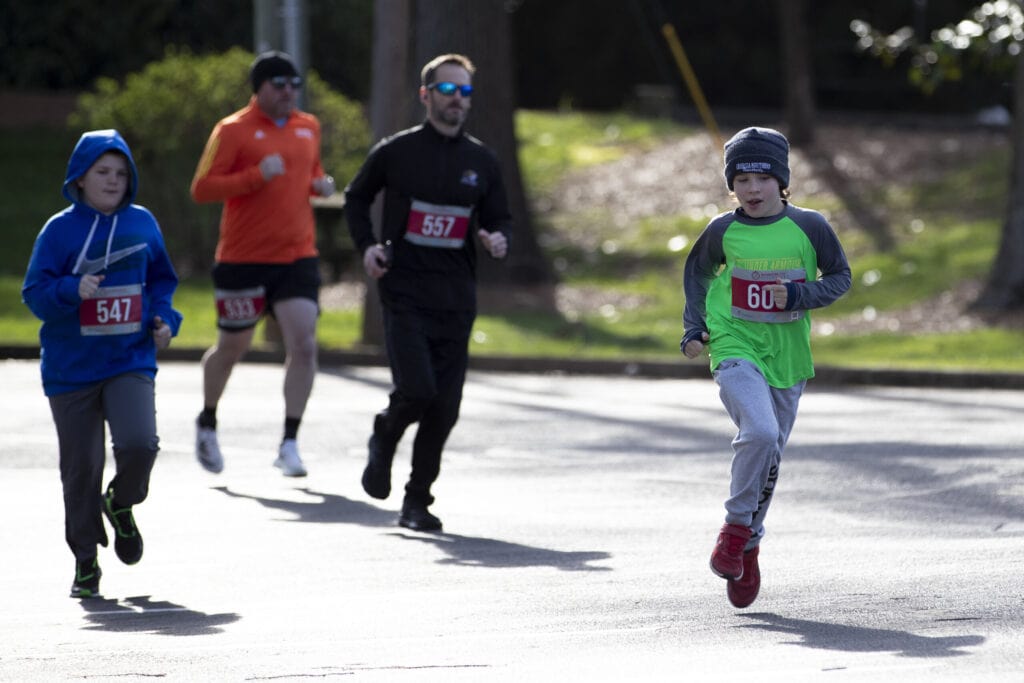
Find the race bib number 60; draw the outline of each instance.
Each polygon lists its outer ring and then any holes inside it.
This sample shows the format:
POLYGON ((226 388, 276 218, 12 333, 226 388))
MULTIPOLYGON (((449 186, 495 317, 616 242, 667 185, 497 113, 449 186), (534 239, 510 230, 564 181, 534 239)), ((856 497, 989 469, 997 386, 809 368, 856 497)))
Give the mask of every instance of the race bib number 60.
POLYGON ((114 335, 130 334, 140 331, 142 326, 142 284, 135 284, 112 287, 100 287, 93 297, 82 301, 79 307, 80 331, 83 336, 114 335))
POLYGON ((469 221, 472 211, 471 207, 436 205, 414 200, 410 207, 405 239, 417 245, 438 248, 458 249, 463 246, 468 231, 469 221))
POLYGON ((762 271, 734 268, 731 275, 732 303, 731 311, 734 318, 756 322, 783 323, 798 320, 804 316, 804 311, 786 311, 776 308, 776 303, 771 291, 765 286, 785 282, 803 282, 807 279, 803 269, 762 271))

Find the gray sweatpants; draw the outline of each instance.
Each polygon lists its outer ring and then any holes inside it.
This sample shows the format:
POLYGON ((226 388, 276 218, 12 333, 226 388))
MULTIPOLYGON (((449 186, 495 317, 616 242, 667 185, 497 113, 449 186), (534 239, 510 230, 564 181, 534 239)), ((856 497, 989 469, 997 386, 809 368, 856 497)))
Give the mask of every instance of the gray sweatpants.
POLYGON ((121 505, 136 505, 147 497, 151 471, 158 451, 159 442, 156 429, 154 382, 147 376, 130 373, 115 376, 83 389, 48 397, 58 436, 60 469, 65 510, 65 534, 67 543, 78 561, 96 556, 97 545, 107 545, 107 538, 102 518, 102 481, 105 462, 105 423, 109 425, 116 472, 109 485, 114 491, 115 500, 121 505))
POLYGON ((734 452, 731 465, 730 495, 725 503, 727 523, 751 527, 753 534, 746 547, 748 550, 758 545, 765 533, 763 522, 772 499, 783 451, 795 421, 799 401, 806 383, 802 381, 792 387, 781 389, 770 386, 756 365, 746 360, 728 359, 720 363, 713 376, 719 388, 719 396, 738 431, 732 442, 734 452))

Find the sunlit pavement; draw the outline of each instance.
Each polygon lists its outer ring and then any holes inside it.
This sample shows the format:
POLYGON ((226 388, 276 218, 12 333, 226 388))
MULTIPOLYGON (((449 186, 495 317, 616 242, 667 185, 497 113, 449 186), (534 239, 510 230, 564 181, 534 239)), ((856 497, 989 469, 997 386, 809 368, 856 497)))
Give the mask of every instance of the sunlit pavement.
POLYGON ((763 594, 748 610, 733 609, 706 563, 723 514, 732 431, 711 381, 470 372, 460 423, 450 442, 432 510, 444 520, 444 534, 419 534, 396 526, 412 431, 396 457, 394 492, 387 502, 366 497, 359 485, 370 423, 390 388, 388 372, 378 367, 325 369, 319 376, 299 440, 309 477, 287 479, 271 466, 281 431, 281 368, 248 363, 237 368, 219 412, 226 471, 209 475, 193 460, 192 443, 202 377, 196 363, 165 362, 158 378, 158 418, 163 445, 148 500, 135 511, 147 545, 142 563, 126 568, 109 548, 101 549, 103 599, 79 601, 67 597, 74 565, 64 540, 55 433, 33 360, 0 363, 4 410, 0 416, 0 593, 0 680, 118 680, 619 681, 786 680, 1017 681, 1024 661, 1024 391, 812 385, 805 397, 783 468, 761 555, 763 594))

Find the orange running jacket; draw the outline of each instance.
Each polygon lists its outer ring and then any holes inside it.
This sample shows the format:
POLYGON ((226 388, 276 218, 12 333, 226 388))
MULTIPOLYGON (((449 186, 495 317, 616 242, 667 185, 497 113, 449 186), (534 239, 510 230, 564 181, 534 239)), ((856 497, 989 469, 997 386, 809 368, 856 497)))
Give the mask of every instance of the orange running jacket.
POLYGON ((223 119, 213 129, 191 184, 191 196, 198 203, 224 201, 215 258, 220 263, 290 263, 300 259, 317 255, 314 215, 309 199, 313 194, 312 180, 324 174, 320 159, 320 124, 313 115, 295 110, 281 128, 258 107, 254 96, 246 107, 223 119), (285 173, 265 182, 258 166, 264 156, 279 153, 284 161, 285 173))

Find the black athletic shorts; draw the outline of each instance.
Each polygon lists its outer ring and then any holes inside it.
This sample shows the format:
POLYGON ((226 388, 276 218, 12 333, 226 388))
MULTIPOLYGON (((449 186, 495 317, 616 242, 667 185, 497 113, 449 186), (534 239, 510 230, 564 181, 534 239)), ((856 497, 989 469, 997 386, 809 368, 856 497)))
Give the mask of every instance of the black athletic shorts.
POLYGON ((238 331, 254 327, 264 314, 272 314, 273 303, 292 298, 307 298, 319 304, 319 290, 321 283, 318 257, 310 257, 288 264, 256 264, 216 263, 212 271, 217 311, 217 328, 232 331, 238 331))

